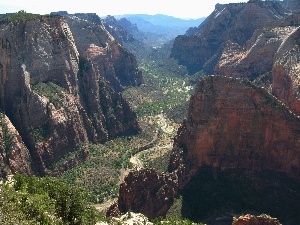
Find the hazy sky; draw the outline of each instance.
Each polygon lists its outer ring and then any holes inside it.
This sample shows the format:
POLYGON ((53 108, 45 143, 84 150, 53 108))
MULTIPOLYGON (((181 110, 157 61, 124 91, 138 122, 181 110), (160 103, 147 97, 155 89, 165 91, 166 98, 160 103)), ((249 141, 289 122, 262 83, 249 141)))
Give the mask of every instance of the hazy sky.
POLYGON ((180 18, 198 18, 208 16, 214 9, 215 4, 219 3, 223 4, 227 3, 244 2, 247 1, 233 0, 210 0, 206 1, 184 0, 97 0, 72 1, 68 0, 0 0, 0 13, 15 12, 22 10, 32 13, 46 14, 55 11, 68 11, 69 13, 84 12, 92 12, 96 13, 100 16, 112 15, 133 14, 145 13, 148 14, 164 14, 180 18))

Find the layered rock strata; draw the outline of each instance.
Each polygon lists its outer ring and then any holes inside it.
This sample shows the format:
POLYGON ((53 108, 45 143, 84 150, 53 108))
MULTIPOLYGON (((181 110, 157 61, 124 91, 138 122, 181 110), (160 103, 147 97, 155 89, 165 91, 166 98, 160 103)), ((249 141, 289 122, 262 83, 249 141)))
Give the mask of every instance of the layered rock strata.
POLYGON ((253 80, 258 84, 264 86, 268 91, 276 96, 293 110, 296 114, 300 114, 299 90, 298 92, 299 80, 299 36, 300 32, 299 27, 300 14, 294 14, 285 18, 269 24, 262 29, 257 30, 249 41, 243 46, 228 41, 224 46, 223 51, 215 69, 215 74, 236 77, 241 77, 253 80))
MULTIPOLYGON (((191 98, 187 118, 179 130, 174 145, 184 150, 186 156, 195 168, 207 165, 217 168, 223 169, 230 168, 244 168, 252 170, 271 170, 280 171, 298 179, 300 174, 300 133, 299 126, 300 120, 281 102, 270 94, 264 89, 256 87, 250 82, 247 83, 240 79, 236 79, 219 76, 210 76, 203 79, 198 83, 194 94, 191 98)), ((170 170, 174 170, 172 164, 174 160, 170 160, 170 170)), ((172 154, 176 154, 175 150, 172 154)))
MULTIPOLYGON (((140 129, 134 112, 120 94, 115 92, 109 79, 117 80, 115 88, 120 87, 121 83, 125 85, 137 85, 136 76, 141 80, 141 75, 137 68, 132 55, 128 57, 128 53, 116 42, 102 26, 91 25, 103 35, 95 39, 95 33, 91 34, 82 27, 72 32, 66 20, 57 16, 50 16, 37 19, 18 21, 1 24, 0 37, 0 101, 1 109, 8 117, 18 132, 30 154, 31 165, 27 164, 26 167, 31 168, 38 174, 43 174, 53 167, 54 163, 58 161, 70 152, 80 148, 83 154, 76 154, 83 157, 74 161, 68 165, 76 165, 87 157, 85 144, 89 142, 103 142, 120 135, 133 134, 140 129), (116 78, 115 74, 119 74, 122 78, 116 78), (106 38, 100 43, 101 37, 106 38), (76 41, 73 36, 77 34, 76 41)), ((90 24, 86 21, 81 22, 88 28, 90 24)), ((73 24, 81 23, 77 17, 73 24)), ((22 172, 23 170, 15 169, 13 173, 22 172)))
MULTIPOLYGON (((251 191, 264 198, 267 202, 257 209, 267 210, 277 213, 282 211, 282 206, 286 204, 278 192, 282 191, 289 194, 294 193, 294 198, 298 200, 300 195, 297 191, 299 186, 300 168, 300 119, 292 113, 288 107, 264 89, 256 86, 249 81, 221 76, 209 76, 204 78, 198 83, 190 101, 187 118, 181 126, 175 139, 169 165, 169 174, 163 175, 167 179, 160 179, 161 175, 153 172, 138 172, 130 174, 121 186, 118 201, 107 214, 115 215, 130 210, 143 213, 150 218, 163 215, 167 210, 168 202, 161 203, 164 195, 167 200, 172 202, 174 197, 187 190, 187 195, 195 202, 201 203, 204 198, 197 199, 198 195, 208 190, 205 184, 221 185, 215 187, 214 198, 219 196, 222 200, 215 199, 210 201, 217 202, 223 202, 225 197, 223 192, 218 189, 223 186, 227 189, 229 184, 234 188, 233 200, 228 197, 232 194, 225 193, 229 199, 223 204, 231 205, 230 201, 242 202, 246 200, 251 208, 257 201, 256 197, 245 193, 243 187, 247 191, 251 186, 251 191), (268 190, 274 205, 274 211, 270 205, 270 200, 262 196, 268 190), (156 194, 164 187, 169 187, 163 196, 156 194), (195 183, 201 177, 200 186, 195 183), (283 177, 287 177, 294 181, 289 181, 283 177), (218 182, 218 176, 222 178, 218 182), (290 182, 291 186, 287 183, 282 182, 290 182)), ((204 205, 202 211, 195 209, 198 215, 206 211, 209 205, 204 205)), ((285 213, 290 212, 293 206, 289 207, 285 213)), ((296 209, 298 202, 294 201, 296 209)), ((232 206, 238 203, 232 202, 232 206)), ((186 197, 184 193, 184 202, 186 197)))
MULTIPOLYGON (((85 14, 69 14, 64 16, 69 26, 74 38, 78 52, 81 56, 90 60, 93 64, 94 69, 112 86, 115 91, 119 92, 130 86, 136 86, 143 83, 143 78, 140 70, 138 70, 137 63, 135 56, 127 50, 121 46, 114 36, 105 29, 103 22, 97 15, 85 14)), ((112 33, 116 35, 116 32, 112 33)))
POLYGON ((252 2, 250 3, 224 4, 226 5, 217 4, 215 9, 197 29, 194 28, 187 31, 185 35, 179 35, 175 40, 172 51, 171 56, 178 60, 180 64, 187 66, 190 74, 203 70, 208 74, 213 74, 215 66, 219 58, 222 51, 222 44, 227 41, 230 41, 239 45, 245 44, 251 37, 256 30, 262 28, 266 23, 277 20, 286 16, 289 11, 288 9, 284 8, 280 2, 262 2, 256 3, 252 2))
POLYGON ((106 215, 113 216, 118 216, 125 212, 131 211, 135 212, 139 212, 145 215, 150 219, 160 216, 164 216, 167 212, 173 202, 175 194, 177 193, 177 185, 175 185, 174 181, 169 175, 161 174, 156 173, 153 169, 145 169, 135 172, 130 172, 123 182, 120 186, 119 195, 118 201, 110 207, 106 215))

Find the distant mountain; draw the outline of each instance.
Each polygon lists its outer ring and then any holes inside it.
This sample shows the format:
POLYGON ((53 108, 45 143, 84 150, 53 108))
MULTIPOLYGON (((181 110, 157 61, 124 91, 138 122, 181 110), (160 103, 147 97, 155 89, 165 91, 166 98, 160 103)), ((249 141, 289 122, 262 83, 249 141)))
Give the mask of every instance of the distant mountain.
POLYGON ((145 24, 151 24, 156 26, 167 27, 171 27, 184 28, 186 32, 186 28, 192 27, 194 26, 198 26, 204 21, 205 17, 197 19, 182 19, 160 14, 153 15, 141 14, 128 14, 123 16, 124 17, 128 19, 130 21, 136 23, 139 28, 139 29, 143 30, 144 29, 142 26, 144 21, 149 22, 145 24))
POLYGON ((165 43, 168 40, 174 39, 178 35, 183 34, 191 27, 198 27, 206 18, 192 19, 182 19, 160 14, 155 15, 139 14, 127 14, 125 15, 115 16, 116 20, 117 19, 125 18, 133 24, 135 24, 140 31, 157 35, 160 37, 161 41, 165 43))

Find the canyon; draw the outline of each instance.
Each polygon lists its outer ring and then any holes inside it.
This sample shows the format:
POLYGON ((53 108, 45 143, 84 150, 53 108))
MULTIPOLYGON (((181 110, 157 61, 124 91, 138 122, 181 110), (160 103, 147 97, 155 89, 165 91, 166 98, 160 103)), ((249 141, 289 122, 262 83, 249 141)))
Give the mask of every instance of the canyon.
MULTIPOLYGON (((183 196, 182 215, 197 221, 205 221, 209 224, 222 224, 213 220, 213 212, 219 216, 230 211, 236 213, 246 213, 252 210, 276 215, 283 224, 297 224, 299 220, 299 179, 300 175, 299 128, 299 99, 298 95, 299 81, 299 7, 291 8, 287 1, 283 2, 254 2, 235 4, 216 5, 215 11, 197 28, 191 28, 183 35, 176 36, 171 55, 182 65, 186 66, 190 74, 201 72, 205 74, 197 83, 189 103, 188 113, 175 138, 169 164, 168 173, 153 175, 153 171, 149 174, 147 170, 136 172, 136 180, 125 180, 120 187, 118 200, 108 211, 108 215, 117 215, 129 209, 143 213, 150 218, 167 215, 167 207, 173 203, 179 195, 183 196), (149 182, 149 178, 154 180, 162 176, 165 181, 158 187, 149 182), (165 191, 166 201, 162 203, 161 189, 165 191), (142 182, 147 182, 143 189, 139 188, 142 182), (160 206, 154 204, 161 201, 160 206), (153 207, 158 207, 154 212, 153 207)), ((224 224, 232 223, 232 216, 230 217, 224 224)))
POLYGON ((138 68, 134 56, 122 47, 105 29, 103 25, 91 23, 77 17, 64 17, 53 15, 30 20, 1 23, 0 41, 1 45, 0 56, 1 76, 0 89, 1 93, 0 104, 3 117, 2 122, 15 131, 12 136, 9 144, 18 146, 19 155, 14 152, 4 151, 8 144, 4 139, 5 133, 2 125, 2 163, 5 167, 1 173, 51 174, 53 172, 56 174, 76 165, 84 160, 88 155, 86 144, 90 142, 104 142, 120 135, 134 134, 140 130, 135 114, 119 92, 127 86, 134 85, 140 85, 143 81, 142 75, 138 68), (69 153, 76 150, 75 159, 60 168, 53 169, 53 164, 69 153), (17 167, 14 162, 25 162, 17 167))
MULTIPOLYGON (((3 178, 10 174, 45 175, 59 176, 90 159, 89 147, 99 143, 99 150, 93 152, 92 158, 110 156, 116 161, 108 162, 121 171, 126 171, 126 176, 119 180, 117 199, 106 212, 107 217, 118 217, 129 212, 141 213, 151 220, 160 217, 165 218, 171 213, 173 205, 180 204, 180 216, 196 222, 204 222, 211 225, 248 224, 274 224, 297 225, 300 219, 300 111, 299 92, 300 56, 299 3, 290 0, 221 4, 217 4, 214 11, 197 27, 191 27, 186 33, 175 38, 169 57, 163 61, 163 57, 142 59, 162 49, 149 48, 125 28, 139 32, 136 26, 125 19, 117 20, 111 16, 102 19, 93 13, 81 13, 53 12, 49 15, 27 20, 0 21, 0 174, 3 178), (164 157, 168 157, 167 169, 161 172, 144 164, 146 156, 140 153, 154 147, 159 141, 161 146, 171 146, 163 142, 174 134, 166 131, 167 121, 161 126, 153 126, 156 116, 163 119, 184 106, 185 93, 191 93, 186 115, 180 115, 180 124, 170 149, 164 157), (176 94, 184 92, 178 102, 168 105, 160 99, 168 110, 155 104, 157 99, 173 91, 160 83, 156 85, 163 90, 156 90, 153 84, 159 79, 178 88, 176 94), (150 127, 144 137, 129 148, 109 143, 115 151, 103 144, 123 136, 122 142, 129 142, 150 127), (158 70, 170 65, 171 72, 176 71, 184 82, 178 84, 165 73, 159 78, 158 70), (138 160, 140 165, 135 168, 125 168, 132 158, 138 160), (159 69, 151 71, 146 63, 157 64, 159 69), (185 84, 195 77, 197 85, 185 84), (259 216, 262 212, 272 216, 259 216), (139 69, 140 64, 147 77, 139 69), (114 159, 121 155, 122 161, 114 159), (235 215, 245 215, 234 219, 235 215), (139 61, 131 51, 138 55, 139 61)), ((85 180, 75 176, 74 181, 85 185, 85 180)), ((113 179, 109 173, 102 179, 113 179)), ((88 174, 97 177, 96 182, 102 182, 98 175, 88 174)))

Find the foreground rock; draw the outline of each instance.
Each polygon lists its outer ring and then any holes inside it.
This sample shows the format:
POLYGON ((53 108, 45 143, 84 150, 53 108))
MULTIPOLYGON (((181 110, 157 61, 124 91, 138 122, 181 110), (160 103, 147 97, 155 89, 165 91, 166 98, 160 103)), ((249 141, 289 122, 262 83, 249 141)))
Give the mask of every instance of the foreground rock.
POLYGON ((235 218, 233 223, 231 224, 234 225, 281 225, 281 224, 276 218, 272 218, 269 216, 265 215, 255 216, 247 214, 248 215, 242 216, 238 217, 240 218, 235 218))
POLYGON ((160 216, 164 216, 173 202, 177 189, 176 185, 170 176, 156 173, 154 170, 145 169, 134 172, 130 172, 123 182, 120 186, 119 195, 118 201, 110 207, 107 213, 108 216, 118 216, 129 211, 139 212, 145 215, 150 219, 160 216))

